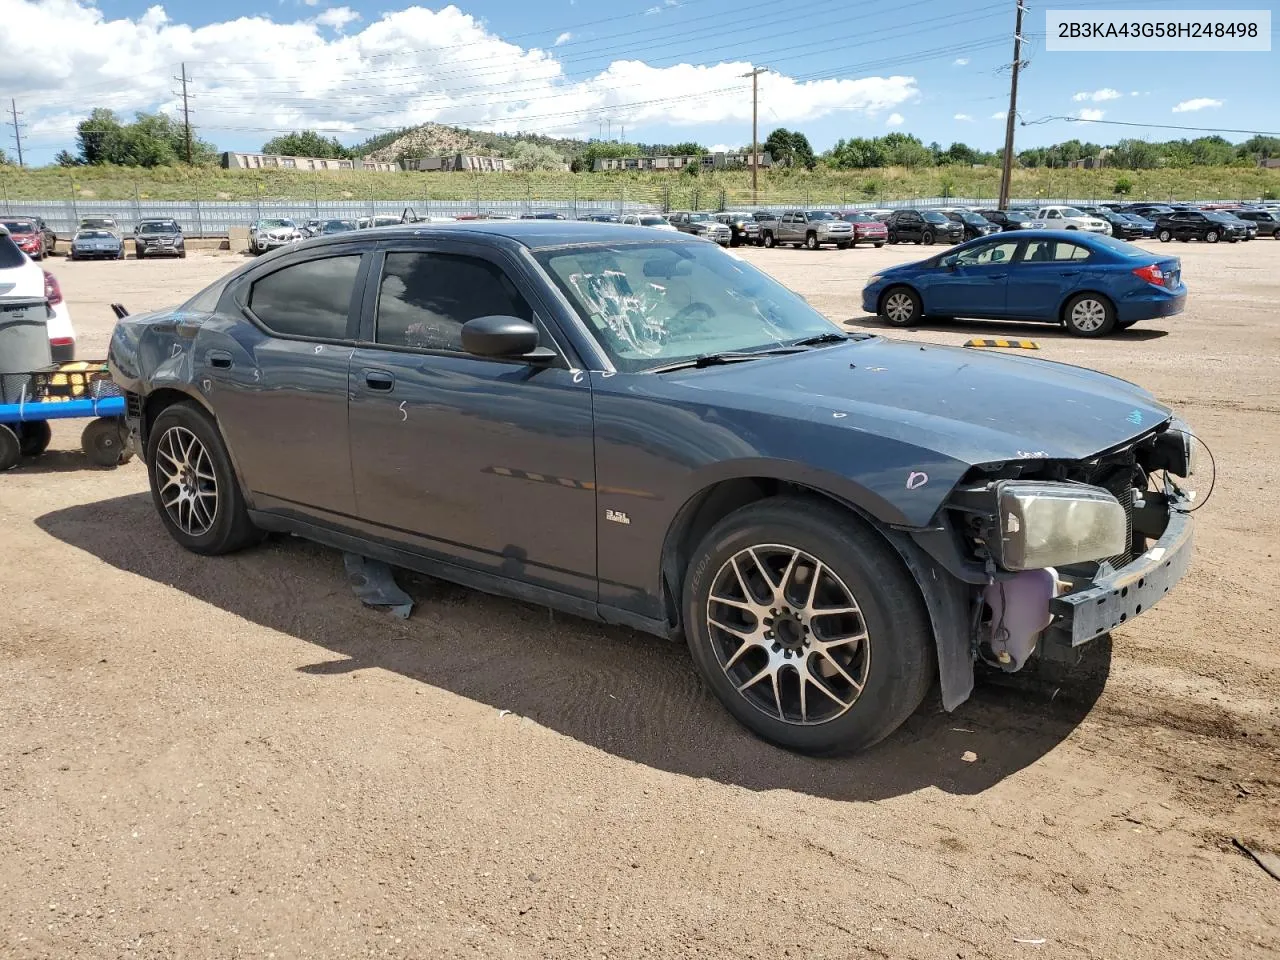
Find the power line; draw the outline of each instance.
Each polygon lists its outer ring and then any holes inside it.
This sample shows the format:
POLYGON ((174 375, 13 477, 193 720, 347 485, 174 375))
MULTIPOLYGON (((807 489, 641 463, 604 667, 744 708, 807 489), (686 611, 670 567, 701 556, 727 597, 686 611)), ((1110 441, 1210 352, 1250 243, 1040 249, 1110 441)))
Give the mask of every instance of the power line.
POLYGON ((1019 74, 1022 65, 1021 56, 1022 32, 1023 17, 1025 10, 1022 0, 1016 0, 1016 19, 1014 35, 1014 48, 1011 69, 1010 101, 1006 119, 1006 137, 1004 149, 998 205, 999 210, 1008 207, 1014 152, 1014 141, 1015 121, 1017 113, 1017 94, 1019 74))
POLYGON ((22 125, 21 114, 17 111, 16 104, 16 100, 11 98, 11 120, 8 125, 12 127, 15 142, 19 168, 24 167, 24 162, 21 135, 21 129, 22 125))
POLYGON ((741 76, 750 77, 752 81, 752 149, 751 162, 752 184, 752 204, 757 205, 758 177, 758 162, 759 150, 757 124, 758 104, 758 78, 760 74, 768 71, 769 67, 756 67, 748 73, 741 76))
POLYGON ((189 79, 186 72, 185 61, 181 65, 181 75, 180 80, 182 87, 183 116, 185 151, 185 157, 188 165, 192 165, 192 141, 188 93, 188 85, 189 79))
POLYGON ((1023 122, 1021 126, 1033 126, 1055 121, 1068 121, 1076 123, 1087 123, 1156 129, 1170 129, 1204 133, 1225 133, 1280 137, 1280 132, 1259 130, 1186 126, 1182 125, 1144 123, 1084 118, 1072 116, 1060 116, 1054 115, 1023 122))

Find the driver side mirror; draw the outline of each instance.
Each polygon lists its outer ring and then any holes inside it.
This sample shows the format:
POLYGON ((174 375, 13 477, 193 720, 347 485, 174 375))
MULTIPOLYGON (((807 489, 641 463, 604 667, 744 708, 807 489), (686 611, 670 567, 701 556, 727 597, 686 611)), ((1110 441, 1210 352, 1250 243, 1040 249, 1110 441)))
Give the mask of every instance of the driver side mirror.
POLYGON ((479 357, 498 359, 517 359, 544 365, 558 356, 555 351, 538 345, 540 335, 536 326, 528 321, 516 317, 491 315, 475 318, 462 325, 461 332, 462 347, 465 351, 479 357))
POLYGON ((954 271, 956 269, 958 262, 958 255, 951 255, 944 257, 941 261, 941 266, 950 271, 954 271))

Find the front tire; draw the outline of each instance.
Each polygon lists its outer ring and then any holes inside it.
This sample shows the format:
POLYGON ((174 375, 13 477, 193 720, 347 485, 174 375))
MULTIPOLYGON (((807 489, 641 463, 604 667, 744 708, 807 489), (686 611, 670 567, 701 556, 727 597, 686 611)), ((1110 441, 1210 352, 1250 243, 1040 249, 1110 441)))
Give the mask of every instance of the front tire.
POLYGON ((850 242, 837 242, 837 248, 841 250, 848 250, 851 246, 850 242))
POLYGON ((1065 306, 1063 312, 1064 323, 1069 333, 1082 337, 1102 337, 1110 333, 1117 326, 1114 306, 1103 296, 1091 293, 1084 293, 1072 297, 1065 306))
POLYGON ((773 234, 771 232, 765 234, 762 241, 764 248, 773 248, 776 242, 773 234))
POLYGON ((749 505, 723 518, 705 537, 693 557, 684 586, 683 606, 690 653, 711 689, 735 718, 758 736, 781 747, 814 755, 863 751, 894 732, 921 703, 935 675, 930 632, 919 589, 891 547, 849 511, 812 498, 781 497, 749 505))
POLYGON ((147 444, 147 465, 153 501, 164 525, 171 537, 186 549, 199 554, 216 555, 236 551, 260 540, 262 535, 250 521, 245 502, 224 443, 211 417, 193 404, 183 402, 166 407, 152 425, 147 444))
POLYGON ((21 425, 20 452, 23 457, 35 457, 45 453, 51 441, 52 433, 49 421, 27 421, 21 425))
POLYGON ((811 232, 806 235, 804 243, 805 248, 811 251, 818 250, 820 245, 815 233, 811 232))
POLYGON ((884 246, 884 242, 876 242, 873 244, 874 248, 879 249, 883 247, 884 246))
POLYGON ((1210 230, 1205 235, 1205 241, 1212 244, 1219 242, 1220 236, 1216 230, 1210 230))
POLYGON ((919 321, 923 313, 921 299, 915 291, 905 286, 891 287, 883 296, 880 303, 879 316, 886 323, 895 327, 905 328, 919 321))
POLYGON ((925 245, 933 245, 935 242, 935 237, 932 231, 925 230, 921 237, 921 242, 925 245))

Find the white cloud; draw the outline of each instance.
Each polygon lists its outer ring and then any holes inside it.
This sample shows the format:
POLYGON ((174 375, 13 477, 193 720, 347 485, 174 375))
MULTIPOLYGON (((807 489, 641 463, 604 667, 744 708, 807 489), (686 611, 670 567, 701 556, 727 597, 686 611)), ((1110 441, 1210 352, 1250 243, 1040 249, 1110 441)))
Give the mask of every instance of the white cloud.
POLYGON ((572 40, 574 36, 571 32, 566 31, 559 34, 554 41, 553 46, 559 46, 572 40))
POLYGON ((1110 88, 1102 88, 1097 90, 1089 92, 1078 92, 1073 97, 1073 101, 1078 102, 1103 102, 1121 98, 1122 94, 1117 90, 1110 88))
POLYGON ((895 112, 890 114, 886 121, 886 126, 893 127, 901 126, 905 121, 904 117, 899 113, 895 112))
POLYGON ((958 121, 971 122, 973 121, 973 117, 970 115, 962 113, 955 114, 953 119, 958 121))
POLYGON ((652 6, 644 11, 645 15, 656 15, 661 13, 663 9, 661 6, 652 6))
POLYGON ((991 115, 990 119, 995 120, 1005 120, 1007 117, 1007 111, 997 111, 991 115))
POLYGON ((1197 111, 1208 108, 1219 108, 1224 104, 1225 100, 1203 97, 1182 101, 1173 107, 1172 112, 1176 113, 1191 112, 1197 111))
POLYGON ((961 57, 962 58, 957 58, 953 61, 953 65, 962 67, 967 65, 971 62, 969 58, 961 57))
POLYGON ((1098 121, 1104 118, 1105 113, 1102 109, 1085 108, 1078 111, 1077 115, 1079 119, 1087 121, 1098 121))
MULTIPOLYGON (((712 153, 727 153, 734 152, 738 149, 737 147, 725 144, 715 144, 707 148, 712 153)), ((750 146, 748 143, 747 149, 748 155, 750 152, 750 146)))
POLYGON ((314 22, 320 25, 331 27, 340 32, 348 25, 361 19, 360 15, 346 6, 341 6, 328 9, 322 12, 314 18, 314 22))
MULTIPOLYGON (((171 22, 159 6, 134 19, 111 18, 87 0, 1 0, 5 25, 0 37, 0 84, 25 110, 32 140, 53 149, 72 146, 75 124, 97 105, 129 117, 137 110, 178 112, 170 65, 184 60, 193 78, 198 132, 213 143, 265 141, 278 132, 311 127, 352 143, 377 132, 430 121, 489 129, 569 135, 595 134, 599 116, 625 117, 627 126, 700 127, 711 123, 750 124, 750 84, 740 76, 754 65, 746 61, 656 67, 635 59, 616 60, 592 75, 560 61, 552 49, 524 48, 495 36, 479 20, 450 5, 437 10, 411 5, 337 34, 328 28, 355 21, 350 8, 308 12, 309 18, 280 23, 260 14, 195 27, 171 22), (30 49, 51 50, 36 73, 13 67, 27 62, 30 49)), ((775 72, 760 78, 760 105, 772 122, 789 127, 839 112, 876 117, 920 96, 914 77, 901 75, 802 81, 775 72)))
POLYGON ((1137 97, 1141 95, 1139 91, 1131 91, 1129 96, 1136 97, 1137 97))

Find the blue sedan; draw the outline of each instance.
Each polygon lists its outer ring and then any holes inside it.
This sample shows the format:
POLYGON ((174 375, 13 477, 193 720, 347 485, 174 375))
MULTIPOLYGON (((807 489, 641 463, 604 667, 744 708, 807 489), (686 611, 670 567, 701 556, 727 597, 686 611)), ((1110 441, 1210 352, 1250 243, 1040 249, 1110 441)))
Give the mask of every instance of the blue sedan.
POLYGON ((906 328, 926 316, 1021 320, 1064 324, 1070 333, 1086 337, 1099 337, 1142 320, 1175 315, 1184 309, 1187 294, 1177 257, 1160 256, 1113 237, 1076 231, 1034 230, 978 238, 927 259, 894 267, 872 277, 863 290, 862 303, 865 312, 877 314, 889 325, 906 328))

